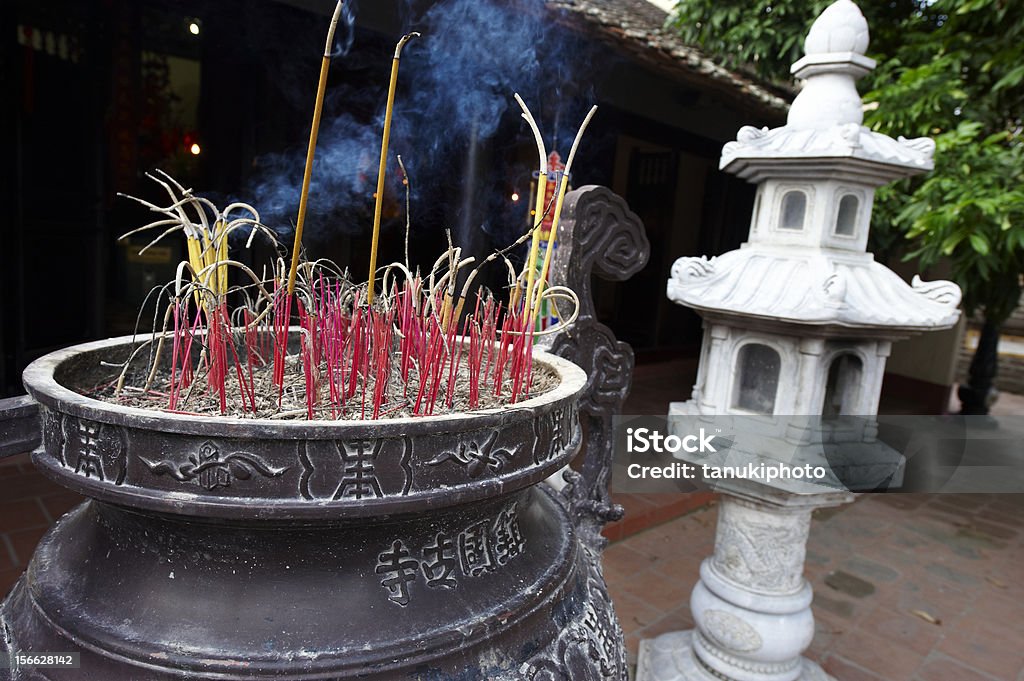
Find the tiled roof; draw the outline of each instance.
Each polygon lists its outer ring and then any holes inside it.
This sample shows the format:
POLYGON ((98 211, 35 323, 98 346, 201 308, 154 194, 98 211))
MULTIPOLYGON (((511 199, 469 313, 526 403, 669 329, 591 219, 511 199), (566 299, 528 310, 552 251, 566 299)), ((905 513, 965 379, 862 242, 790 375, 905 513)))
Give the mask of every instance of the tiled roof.
POLYGON ((790 104, 780 93, 751 77, 726 68, 716 63, 695 48, 684 43, 674 30, 665 27, 668 14, 646 0, 547 0, 549 6, 563 10, 569 16, 577 16, 603 37, 639 59, 651 62, 663 68, 671 69, 685 79, 712 87, 727 96, 753 103, 776 113, 784 113, 790 104))

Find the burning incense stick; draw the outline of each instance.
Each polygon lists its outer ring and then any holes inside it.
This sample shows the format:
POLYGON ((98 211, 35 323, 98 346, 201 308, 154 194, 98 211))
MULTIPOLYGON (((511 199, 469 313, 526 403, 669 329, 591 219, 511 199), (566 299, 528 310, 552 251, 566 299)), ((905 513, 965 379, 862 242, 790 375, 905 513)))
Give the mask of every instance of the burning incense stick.
POLYGON ((384 183, 391 124, 401 51, 406 43, 414 37, 419 37, 420 33, 414 32, 405 35, 399 40, 395 48, 390 77, 386 107, 376 191, 367 293, 367 303, 372 305, 374 297, 375 274, 383 197, 384 183))
POLYGON ((287 293, 289 297, 293 294, 301 246, 302 234, 304 225, 311 174, 326 85, 335 30, 340 17, 343 2, 339 0, 334 11, 327 36, 325 48, 322 61, 308 146, 293 244, 291 263, 288 280, 287 293))
POLYGON ((597 109, 596 105, 589 110, 576 135, 563 171, 554 211, 545 254, 539 279, 537 283, 537 291, 530 313, 530 326, 534 323, 540 299, 549 269, 564 199, 566 192, 572 164, 580 142, 585 130, 597 109))

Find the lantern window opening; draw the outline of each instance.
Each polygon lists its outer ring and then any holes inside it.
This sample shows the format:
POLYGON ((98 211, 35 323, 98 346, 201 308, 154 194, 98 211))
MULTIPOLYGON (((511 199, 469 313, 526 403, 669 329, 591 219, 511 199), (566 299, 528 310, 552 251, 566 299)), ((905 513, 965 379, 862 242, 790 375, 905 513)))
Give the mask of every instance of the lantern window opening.
POLYGON ((828 420, 844 416, 855 415, 860 395, 863 371, 863 361, 856 355, 849 352, 843 352, 834 357, 829 367, 826 384, 822 412, 823 419, 828 420))
POLYGON ((781 367, 781 357, 775 349, 762 343, 752 342, 742 345, 736 356, 736 371, 731 404, 733 408, 757 414, 770 415, 774 414, 781 367))
POLYGON ((850 193, 845 193, 841 197, 838 203, 835 226, 833 231, 833 235, 843 237, 854 237, 856 234, 856 229, 859 219, 860 199, 856 194, 850 193))
POLYGON ((780 229, 792 231, 802 231, 804 227, 807 209, 808 198, 806 193, 802 190, 789 190, 783 195, 781 203, 779 226, 780 229))

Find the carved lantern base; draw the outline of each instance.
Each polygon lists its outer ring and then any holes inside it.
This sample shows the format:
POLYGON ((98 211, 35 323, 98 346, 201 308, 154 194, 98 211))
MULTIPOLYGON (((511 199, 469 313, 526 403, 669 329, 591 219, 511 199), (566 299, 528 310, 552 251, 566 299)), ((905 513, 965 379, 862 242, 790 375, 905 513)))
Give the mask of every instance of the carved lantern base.
POLYGON ((132 409, 85 398, 74 387, 95 384, 101 360, 114 361, 131 349, 127 341, 113 340, 68 349, 40 359, 25 372, 25 385, 42 407, 43 443, 33 462, 53 480, 93 498, 64 516, 41 541, 26 573, 0 607, 0 657, 12 652, 80 652, 80 669, 0 669, 2 681, 49 679, 180 681, 186 679, 435 679, 626 680, 622 635, 609 602, 595 549, 581 540, 563 497, 540 482, 573 458, 581 443, 576 402, 587 380, 583 371, 565 360, 538 351, 534 360, 554 370, 560 381, 554 390, 511 408, 444 417, 371 422, 280 422, 180 416, 132 409))
POLYGON ((792 496, 778 490, 756 499, 749 490, 724 492, 720 503, 714 554, 702 562, 699 580, 691 595, 690 607, 696 627, 693 631, 673 632, 641 642, 636 681, 823 681, 831 678, 816 664, 800 656, 812 641, 815 627, 811 610, 812 588, 802 574, 812 510, 853 500, 849 493, 792 496))

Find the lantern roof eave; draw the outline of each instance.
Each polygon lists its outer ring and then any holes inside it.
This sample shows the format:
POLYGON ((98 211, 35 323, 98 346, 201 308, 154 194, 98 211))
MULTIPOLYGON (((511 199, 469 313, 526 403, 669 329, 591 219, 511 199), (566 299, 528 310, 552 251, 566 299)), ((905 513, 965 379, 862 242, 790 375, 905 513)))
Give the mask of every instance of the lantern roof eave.
POLYGON ((771 129, 746 126, 739 131, 736 141, 727 143, 723 149, 720 161, 720 169, 756 183, 774 177, 794 177, 804 174, 819 178, 822 172, 840 175, 848 174, 868 183, 880 186, 895 180, 933 170, 934 141, 927 138, 907 139, 903 137, 893 139, 856 123, 818 128, 787 126, 771 129))
POLYGON ((910 285, 867 253, 858 258, 837 258, 818 249, 799 253, 751 245, 714 258, 681 258, 674 264, 667 288, 668 297, 675 302, 710 314, 760 319, 818 328, 870 330, 885 332, 937 330, 953 326, 959 318, 960 289, 948 281, 925 282, 916 276, 910 285))

